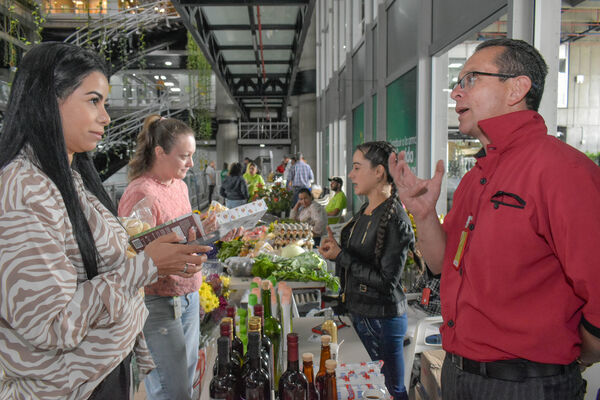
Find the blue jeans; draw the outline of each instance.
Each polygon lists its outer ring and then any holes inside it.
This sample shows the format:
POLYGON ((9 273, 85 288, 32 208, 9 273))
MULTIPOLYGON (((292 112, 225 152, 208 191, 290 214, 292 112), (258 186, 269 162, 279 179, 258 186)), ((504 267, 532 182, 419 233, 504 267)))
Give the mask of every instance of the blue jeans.
POLYGON ((226 204, 225 203, 226 207, 230 209, 233 208, 243 205, 247 203, 247 201, 243 199, 239 200, 233 200, 227 199, 225 200, 226 204))
POLYGON ((200 328, 199 307, 199 293, 195 291, 180 297, 182 314, 178 319, 174 319, 174 297, 168 297, 149 295, 145 296, 145 304, 149 311, 149 315, 143 330, 153 359, 157 367, 145 378, 145 386, 148 400, 190 400, 193 392, 193 384, 198 357, 200 328))
POLYGON ((364 346, 372 360, 383 360, 384 364, 382 368, 382 373, 384 374, 386 386, 391 395, 396 399, 408 399, 404 381, 403 343, 407 328, 407 318, 406 314, 398 317, 386 318, 368 318, 360 316, 354 314, 350 314, 354 327, 364 346))

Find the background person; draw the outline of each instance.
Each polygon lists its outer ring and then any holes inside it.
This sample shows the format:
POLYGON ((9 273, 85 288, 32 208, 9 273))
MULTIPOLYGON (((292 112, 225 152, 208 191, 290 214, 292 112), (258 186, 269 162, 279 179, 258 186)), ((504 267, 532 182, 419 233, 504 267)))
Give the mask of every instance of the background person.
MULTIPOLYGON (((198 355, 200 327, 199 290, 202 283, 202 273, 196 273, 185 276, 169 275, 160 277, 157 282, 145 287, 145 304, 150 312, 143 331, 157 368, 144 379, 148 399, 191 399, 198 355)), ((187 185, 183 181, 188 171, 193 165, 193 157, 196 147, 193 130, 182 121, 170 118, 162 118, 158 115, 150 115, 145 119, 143 129, 138 135, 135 155, 129 164, 129 183, 119 203, 119 216, 129 216, 138 202, 144 198, 150 203, 153 219, 152 226, 160 225, 168 221, 192 212, 187 185)))
POLYGON ((216 184, 216 176, 215 163, 214 161, 210 161, 207 166, 205 172, 205 173, 207 177, 208 191, 209 189, 208 199, 209 205, 212 201, 212 197, 216 184))
POLYGON ((447 353, 442 370, 442 393, 444 400, 465 399, 584 399, 585 387, 579 368, 600 360, 600 298, 598 270, 600 226, 600 169, 582 153, 549 135, 543 119, 536 111, 542 97, 547 66, 537 49, 523 41, 508 39, 483 41, 465 64, 451 96, 456 102, 460 131, 479 140, 483 147, 477 156, 477 163, 463 178, 455 193, 453 206, 441 226, 435 211, 443 174, 443 163, 439 161, 433 179, 419 180, 410 170, 402 154, 390 156, 390 168, 394 176, 400 198, 414 217, 419 235, 419 246, 433 274, 441 273, 442 344, 447 353))
POLYGON ((296 204, 298 199, 298 194, 301 188, 305 188, 310 190, 312 182, 314 181, 314 176, 313 172, 311 168, 305 161, 303 157, 302 153, 297 153, 296 158, 296 162, 294 162, 289 175, 291 186, 293 191, 292 204, 296 204))
POLYGON ((247 172, 243 176, 248 186, 248 191, 249 197, 251 200, 256 190, 257 192, 261 184, 264 188, 265 183, 263 178, 258 172, 258 168, 254 162, 250 162, 247 167, 247 172))
POLYGON ((340 218, 347 205, 347 200, 345 195, 343 191, 342 192, 343 180, 339 177, 333 177, 328 179, 330 182, 330 188, 333 194, 325 208, 325 210, 328 216, 328 224, 336 224, 340 222, 340 218))
POLYGON ((372 360, 384 360, 383 372, 387 389, 395 399, 408 399, 404 381, 403 343, 407 327, 407 304, 402 285, 401 278, 408 251, 414 244, 414 236, 409 217, 396 197, 393 181, 388 169, 388 157, 394 153, 394 147, 389 142, 368 142, 358 146, 353 156, 353 167, 349 175, 357 195, 366 195, 367 201, 356 215, 341 231, 341 245, 336 242, 330 229, 328 237, 324 238, 319 251, 325 258, 336 261, 336 273, 340 278, 346 305, 355 329, 372 360))
POLYGON ((236 162, 232 164, 228 175, 225 179, 220 189, 220 194, 225 200, 227 208, 233 208, 247 203, 249 196, 246 182, 242 176, 242 165, 236 162))
POLYGON ((103 187, 88 151, 94 150, 110 120, 105 105, 109 89, 107 69, 100 55, 71 44, 46 42, 32 47, 23 58, 13 82, 0 140, 0 186, 2 190, 0 200, 0 294, 2 301, 0 314, 0 399, 130 399, 132 395, 131 359, 134 354, 140 371, 147 373, 154 365, 141 331, 147 314, 139 288, 156 281, 158 275, 198 271, 205 256, 194 256, 205 247, 169 243, 181 240, 174 234, 166 235, 149 244, 143 252, 132 258, 127 258, 128 235, 117 219, 115 208, 103 187))
POLYGON ((325 233, 325 229, 327 225, 327 217, 324 207, 314 201, 311 193, 308 189, 304 188, 299 191, 299 197, 298 201, 292 209, 290 213, 290 218, 302 222, 308 222, 312 227, 313 239, 317 247, 320 244, 321 238, 325 233))

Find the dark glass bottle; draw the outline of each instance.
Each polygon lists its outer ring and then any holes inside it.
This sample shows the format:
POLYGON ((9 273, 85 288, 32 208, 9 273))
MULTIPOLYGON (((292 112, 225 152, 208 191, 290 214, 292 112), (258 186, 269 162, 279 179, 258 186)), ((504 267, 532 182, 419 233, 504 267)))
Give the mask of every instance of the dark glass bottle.
POLYGON ((255 315, 254 318, 258 318, 260 323, 261 339, 261 345, 268 355, 270 360, 272 360, 271 349, 272 351, 272 343, 270 339, 265 335, 264 328, 264 323, 263 304, 257 304, 254 308, 255 315))
POLYGON ((324 396, 321 398, 324 400, 337 400, 338 396, 337 395, 337 388, 335 370, 338 363, 334 360, 331 359, 326 361, 326 370, 324 390, 324 396))
POLYGON ((271 315, 271 291, 268 281, 262 281, 262 291, 261 295, 263 302, 264 319, 263 328, 263 333, 271 340, 272 346, 272 352, 273 374, 275 387, 277 387, 278 381, 282 370, 281 363, 281 357, 280 348, 282 339, 281 334, 282 329, 279 320, 271 315))
POLYGON ((217 339, 218 355, 217 372, 210 381, 209 388, 210 399, 237 400, 239 396, 236 391, 238 387, 237 378, 230 372, 230 347, 229 340, 225 337, 221 337, 217 339))
POLYGON ((242 357, 244 354, 244 346, 242 340, 237 336, 235 320, 236 314, 236 310, 235 306, 231 305, 226 307, 227 317, 232 318, 233 325, 232 326, 232 333, 233 337, 232 342, 232 349, 238 352, 242 357))
POLYGON ((241 396, 246 400, 270 400, 270 389, 269 378, 266 373, 261 367, 260 346, 260 333, 253 331, 248 333, 249 372, 243 379, 244 396, 241 396))
POLYGON ((308 382, 307 378, 299 368, 298 351, 298 335, 295 333, 289 333, 287 336, 287 358, 288 360, 287 369, 281 376, 278 384, 279 400, 308 400, 308 382))
MULTIPOLYGON (((232 354, 231 349, 231 341, 230 339, 231 335, 230 333, 231 327, 229 323, 223 320, 220 325, 220 331, 221 337, 225 337, 230 345, 230 350, 229 354, 230 362, 230 371, 233 375, 237 377, 241 375, 242 370, 242 366, 240 361, 237 355, 232 354)), ((213 375, 214 373, 216 376, 219 359, 218 353, 213 368, 213 375)))
MULTIPOLYGON (((269 377, 269 381, 271 382, 271 377, 269 368, 270 364, 269 360, 269 356, 261 345, 260 351, 261 353, 261 366, 269 377)), ((251 317, 248 328, 248 332, 257 332, 261 338, 260 327, 260 318, 256 317, 251 317)), ((249 357, 249 353, 247 352, 244 357, 241 376, 243 377, 247 375, 250 368, 249 357)))
POLYGON ((308 400, 319 400, 320 397, 314 382, 313 361, 313 353, 303 353, 302 357, 303 359, 303 372, 307 378, 308 386, 308 400))
MULTIPOLYGON (((228 333, 229 335, 231 346, 231 357, 233 358, 237 358, 241 366, 243 359, 242 354, 238 350, 233 347, 234 341, 234 328, 233 319, 229 317, 225 317, 221 319, 221 323, 225 323, 229 325, 229 328, 225 327, 225 333, 228 333)), ((223 331, 221 334, 223 335, 223 331)))
POLYGON ((324 400, 324 391, 326 370, 325 363, 327 360, 331 358, 330 347, 331 336, 327 335, 321 335, 321 345, 320 363, 320 367, 315 379, 316 386, 319 393, 320 398, 324 400))

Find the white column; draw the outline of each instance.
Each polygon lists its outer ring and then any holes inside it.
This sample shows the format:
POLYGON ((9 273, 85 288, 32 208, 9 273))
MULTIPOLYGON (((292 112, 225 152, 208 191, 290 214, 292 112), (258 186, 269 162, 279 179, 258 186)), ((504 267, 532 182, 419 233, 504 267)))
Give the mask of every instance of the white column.
MULTIPOLYGON (((435 169, 436 164, 438 160, 443 160, 447 173, 448 119, 448 53, 446 52, 441 55, 432 57, 432 76, 431 99, 432 103, 431 126, 431 137, 430 174, 421 176, 427 178, 431 177, 435 169)), ((447 214, 447 179, 443 178, 441 192, 436 207, 437 214, 447 214)))
POLYGON ((508 10, 507 33, 509 38, 520 39, 528 42, 529 43, 533 43, 534 37, 534 20, 535 0, 509 0, 508 5, 508 10))
POLYGON ((431 85, 432 77, 432 59, 429 53, 429 45, 431 41, 431 26, 432 4, 432 0, 422 0, 421 4, 419 21, 425 21, 419 25, 417 49, 418 55, 417 98, 417 174, 420 176, 429 176, 431 171, 430 167, 431 163, 431 120, 430 116, 432 111, 431 85))
POLYGON ((539 109, 539 112, 543 117, 548 128, 548 133, 552 135, 556 135, 557 120, 557 97, 559 54, 559 50, 561 26, 561 0, 535 0, 534 46, 540 51, 548 66, 548 74, 546 78, 544 92, 539 109))

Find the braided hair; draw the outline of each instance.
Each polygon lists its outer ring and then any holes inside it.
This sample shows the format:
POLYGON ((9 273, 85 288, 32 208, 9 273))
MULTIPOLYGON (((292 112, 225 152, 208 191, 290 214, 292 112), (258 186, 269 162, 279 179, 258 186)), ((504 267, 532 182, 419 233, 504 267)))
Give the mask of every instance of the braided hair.
MULTIPOLYGON (((388 224, 391 219, 396 212, 394 205, 396 196, 396 188, 392 177, 389 171, 388 161, 390 154, 396 151, 393 145, 385 141, 375 141, 362 144, 356 147, 370 163, 372 168, 382 165, 385 170, 387 184, 390 184, 392 189, 391 196, 385 200, 384 213, 377 230, 376 237, 375 254, 376 260, 376 266, 380 263, 383 253, 385 241, 385 235, 388 224)), ((360 212, 364 211, 364 207, 360 212)))

